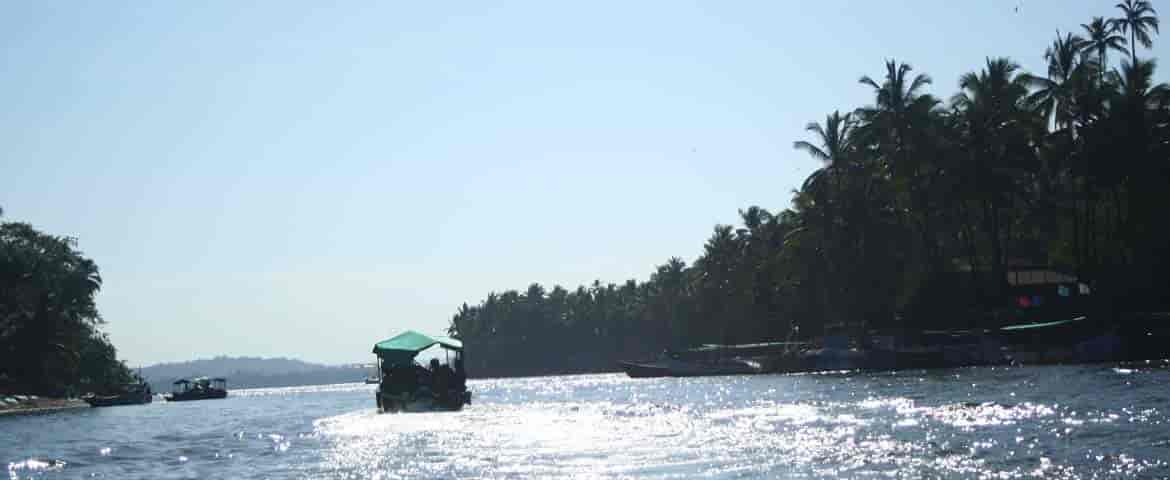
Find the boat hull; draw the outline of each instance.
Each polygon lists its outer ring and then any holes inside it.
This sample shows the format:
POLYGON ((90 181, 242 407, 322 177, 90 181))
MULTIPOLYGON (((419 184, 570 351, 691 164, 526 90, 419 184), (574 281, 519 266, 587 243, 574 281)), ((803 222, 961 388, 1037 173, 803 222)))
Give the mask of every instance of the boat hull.
POLYGON ((214 391, 198 392, 188 392, 166 395, 165 398, 168 402, 193 401, 197 400, 220 399, 226 398, 227 394, 227 390, 212 390, 214 391))
POLYGON ((104 407, 129 405, 148 404, 152 402, 152 395, 146 395, 144 396, 94 396, 83 398, 85 402, 94 407, 104 407))
POLYGON ((436 396, 426 390, 414 393, 402 393, 396 394, 384 393, 380 389, 376 394, 376 400, 379 412, 384 413, 411 413, 457 411, 461 410, 464 406, 471 403, 471 392, 465 390, 461 392, 452 391, 448 395, 436 396))
POLYGON ((762 373, 760 368, 741 361, 727 361, 712 363, 677 360, 664 360, 648 362, 618 362, 630 378, 683 377, 716 376, 753 374, 762 373))
POLYGON ((630 378, 650 378, 667 377, 671 376, 670 370, 664 367, 641 363, 631 362, 619 362, 620 365, 630 378))

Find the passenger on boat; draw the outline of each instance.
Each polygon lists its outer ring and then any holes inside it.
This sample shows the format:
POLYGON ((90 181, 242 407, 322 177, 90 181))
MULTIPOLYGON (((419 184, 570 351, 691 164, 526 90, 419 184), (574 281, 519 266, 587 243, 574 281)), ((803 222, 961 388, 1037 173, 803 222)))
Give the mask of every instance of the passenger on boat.
POLYGON ((418 380, 413 368, 403 364, 398 364, 390 367, 389 372, 388 392, 396 394, 415 392, 418 384, 418 380))
POLYGON ((455 366, 454 370, 453 381, 454 388, 458 391, 464 391, 466 384, 466 371, 465 373, 463 362, 461 358, 456 358, 454 362, 455 366))
POLYGON ((432 375, 432 391, 438 396, 443 396, 447 391, 450 379, 437 359, 431 359, 429 367, 432 375))
POLYGON ((441 397, 448 396, 452 390, 452 386, 455 382, 456 375, 449 365, 444 364, 440 365, 437 360, 432 360, 431 367, 434 374, 434 392, 441 397))
POLYGON ((440 368, 441 375, 444 379, 446 387, 451 388, 455 382, 456 374, 449 364, 443 364, 440 368))
POLYGON ((417 380, 418 391, 426 390, 430 391, 433 381, 433 376, 431 371, 419 364, 415 363, 414 366, 414 373, 417 380))

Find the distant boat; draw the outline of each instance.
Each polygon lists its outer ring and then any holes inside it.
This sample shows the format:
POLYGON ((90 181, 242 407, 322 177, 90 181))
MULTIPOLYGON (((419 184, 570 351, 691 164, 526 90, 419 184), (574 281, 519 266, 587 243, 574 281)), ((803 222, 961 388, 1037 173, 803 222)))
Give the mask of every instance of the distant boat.
POLYGON ((619 365, 627 374, 631 378, 649 378, 668 377, 673 376, 669 367, 656 361, 644 362, 618 361, 619 365))
POLYGON ((365 384, 379 384, 380 380, 376 377, 372 376, 368 376, 364 381, 365 384))
POLYGON ((794 351, 807 347, 808 343, 788 341, 746 344, 706 344, 686 350, 665 350, 656 359, 617 362, 630 378, 676 377, 711 376, 753 374, 784 370, 778 361, 792 358, 794 351))
POLYGON ((202 400, 207 399, 221 399, 227 397, 226 379, 222 378, 209 379, 205 377, 199 377, 191 380, 181 379, 173 383, 174 390, 171 394, 165 396, 166 400, 175 402, 180 401, 202 400))
POLYGON ((683 377, 733 375, 761 373, 762 369, 758 363, 751 360, 735 358, 711 361, 683 360, 668 358, 638 362, 624 361, 618 363, 630 378, 683 377))
POLYGON ((117 393, 110 395, 99 395, 91 394, 81 398, 87 403, 94 407, 99 407, 144 404, 151 403, 153 399, 153 395, 150 385, 144 382, 139 382, 121 385, 117 393))

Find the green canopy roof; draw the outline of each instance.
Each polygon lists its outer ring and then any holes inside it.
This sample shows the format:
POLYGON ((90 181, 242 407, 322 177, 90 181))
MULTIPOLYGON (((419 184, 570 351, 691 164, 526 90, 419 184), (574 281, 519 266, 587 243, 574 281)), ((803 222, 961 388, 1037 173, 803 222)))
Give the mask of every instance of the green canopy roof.
POLYGON ((464 347, 460 341, 446 337, 433 337, 409 330, 390 339, 379 342, 374 345, 373 353, 379 356, 385 356, 389 355, 396 356, 408 355, 412 357, 416 354, 437 344, 444 348, 461 351, 464 347))

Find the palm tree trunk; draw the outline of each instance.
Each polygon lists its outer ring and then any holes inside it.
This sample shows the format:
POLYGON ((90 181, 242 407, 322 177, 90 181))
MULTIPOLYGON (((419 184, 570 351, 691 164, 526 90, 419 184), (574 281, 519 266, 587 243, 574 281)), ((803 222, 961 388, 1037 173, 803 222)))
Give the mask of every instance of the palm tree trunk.
POLYGON ((1073 244, 1074 260, 1078 271, 1083 264, 1084 256, 1082 250, 1080 212, 1080 204, 1079 200, 1074 198, 1071 211, 1072 217, 1073 244))
POLYGON ((991 252, 990 260, 993 279, 993 284, 991 286, 994 295, 997 299, 1000 293, 999 280, 1002 280, 1001 274, 1001 248, 998 229, 995 220, 995 216, 993 202, 985 198, 982 202, 984 228, 987 235, 991 252))
POLYGON ((974 214, 970 211, 971 207, 965 202, 959 202, 958 210, 965 238, 965 249, 967 253, 971 276, 971 288, 974 304, 978 305, 980 301, 982 289, 980 288, 978 271, 978 258, 977 245, 975 234, 977 227, 974 220, 974 214))
POLYGON ((1130 44, 1131 48, 1131 65, 1136 65, 1136 29, 1131 28, 1131 40, 1130 44))
POLYGON ((1086 239, 1085 243, 1086 251, 1086 262, 1091 274, 1095 271, 1097 260, 1096 202, 1091 193, 1086 200, 1085 217, 1085 229, 1086 239))
POLYGON ((1104 76, 1107 69, 1107 62, 1106 51, 1105 47, 1101 47, 1099 51, 1099 59, 1100 63, 1099 70, 1099 75, 1098 88, 1102 87, 1104 83, 1104 76))
POLYGON ((1126 234, 1125 223, 1123 216, 1123 197, 1120 185, 1115 185, 1112 192, 1114 199, 1114 221, 1115 241, 1117 248, 1118 262, 1123 265, 1127 263, 1127 256, 1126 252, 1129 244, 1129 238, 1126 234))

